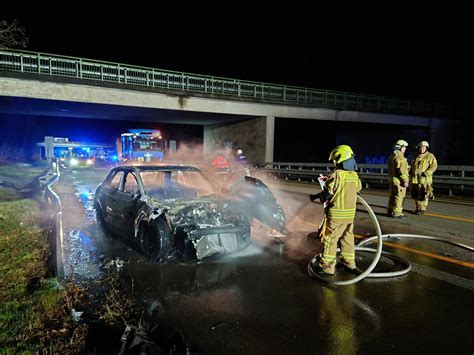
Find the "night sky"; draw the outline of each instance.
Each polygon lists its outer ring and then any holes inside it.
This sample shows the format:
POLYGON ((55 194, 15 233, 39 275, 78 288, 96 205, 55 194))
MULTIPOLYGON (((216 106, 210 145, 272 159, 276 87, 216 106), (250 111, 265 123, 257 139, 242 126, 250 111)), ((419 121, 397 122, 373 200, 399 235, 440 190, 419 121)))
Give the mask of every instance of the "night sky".
POLYGON ((467 41, 467 31, 460 14, 449 27, 421 18, 413 18, 413 29, 407 26, 408 18, 395 20, 388 33, 380 27, 381 23, 364 24, 364 19, 346 24, 345 17, 329 20, 326 26, 319 24, 324 18, 313 18, 310 23, 305 16, 293 24, 261 18, 262 22, 256 22, 258 15, 251 19, 220 17, 184 17, 175 12, 139 11, 125 7, 123 13, 97 13, 92 9, 72 9, 68 15, 44 14, 9 14, 3 18, 18 18, 25 27, 30 41, 29 50, 125 63, 157 68, 249 80, 326 89, 424 100, 442 103, 466 104, 471 95, 465 88, 471 86, 473 56, 467 41))

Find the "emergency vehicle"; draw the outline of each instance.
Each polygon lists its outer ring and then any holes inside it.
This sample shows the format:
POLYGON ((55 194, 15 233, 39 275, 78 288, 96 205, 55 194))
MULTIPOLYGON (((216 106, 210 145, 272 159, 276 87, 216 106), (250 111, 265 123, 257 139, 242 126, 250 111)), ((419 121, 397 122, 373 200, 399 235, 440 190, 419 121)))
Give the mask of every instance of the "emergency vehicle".
POLYGON ((129 132, 121 134, 121 136, 117 138, 117 154, 120 160, 124 161, 141 162, 152 162, 163 161, 166 148, 166 142, 162 137, 160 130, 144 129, 130 129, 129 132))

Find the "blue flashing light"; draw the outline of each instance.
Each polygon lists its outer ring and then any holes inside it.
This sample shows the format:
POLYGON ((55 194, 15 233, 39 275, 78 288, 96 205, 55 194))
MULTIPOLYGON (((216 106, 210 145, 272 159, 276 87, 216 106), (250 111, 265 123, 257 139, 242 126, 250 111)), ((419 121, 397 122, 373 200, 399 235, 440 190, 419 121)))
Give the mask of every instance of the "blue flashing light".
POLYGON ((118 156, 117 155, 113 155, 112 158, 112 160, 116 161, 117 159, 118 161, 118 156))

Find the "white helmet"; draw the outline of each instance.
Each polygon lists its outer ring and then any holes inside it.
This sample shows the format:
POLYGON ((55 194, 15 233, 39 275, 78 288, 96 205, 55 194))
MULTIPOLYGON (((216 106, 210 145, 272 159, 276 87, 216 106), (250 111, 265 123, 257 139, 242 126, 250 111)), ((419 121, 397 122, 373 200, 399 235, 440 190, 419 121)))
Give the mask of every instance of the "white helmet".
POLYGON ((395 147, 397 148, 408 147, 408 142, 407 142, 404 140, 399 140, 395 143, 395 147))
POLYGON ((418 143, 417 147, 423 146, 427 146, 425 147, 429 148, 429 143, 426 141, 422 141, 418 143))
POLYGON ((242 154, 244 152, 240 149, 238 149, 236 153, 238 154, 242 154))

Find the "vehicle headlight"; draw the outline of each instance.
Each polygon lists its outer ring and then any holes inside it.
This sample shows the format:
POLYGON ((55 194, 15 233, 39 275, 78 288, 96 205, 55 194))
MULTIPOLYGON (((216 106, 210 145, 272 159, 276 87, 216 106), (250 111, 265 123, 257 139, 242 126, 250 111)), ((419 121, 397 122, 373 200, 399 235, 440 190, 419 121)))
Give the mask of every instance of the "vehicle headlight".
POLYGON ((78 164, 78 160, 76 159, 71 159, 70 162, 71 166, 74 166, 78 164))
POLYGON ((90 159, 89 159, 86 161, 87 165, 92 165, 93 163, 94 162, 90 159))

